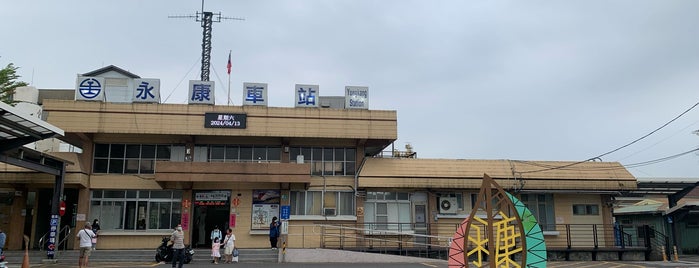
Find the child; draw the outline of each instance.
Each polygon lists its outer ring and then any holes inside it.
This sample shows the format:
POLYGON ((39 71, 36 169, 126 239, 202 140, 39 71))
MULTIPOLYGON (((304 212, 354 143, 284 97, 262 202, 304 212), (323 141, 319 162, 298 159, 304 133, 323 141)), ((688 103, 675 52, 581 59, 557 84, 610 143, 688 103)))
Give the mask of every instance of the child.
POLYGON ((212 243, 212 251, 211 255, 215 264, 218 264, 218 259, 221 257, 220 252, 221 244, 218 237, 216 237, 212 243))

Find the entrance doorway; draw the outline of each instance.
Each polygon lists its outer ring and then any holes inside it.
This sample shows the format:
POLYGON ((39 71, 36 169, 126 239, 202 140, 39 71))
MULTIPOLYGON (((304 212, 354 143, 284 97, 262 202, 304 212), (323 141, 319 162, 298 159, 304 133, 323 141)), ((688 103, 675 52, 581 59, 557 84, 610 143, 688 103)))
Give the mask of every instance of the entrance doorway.
POLYGON ((230 199, 231 191, 209 190, 211 191, 195 191, 194 196, 193 225, 191 225, 192 245, 194 247, 210 248, 212 242, 210 238, 211 231, 217 226, 224 235, 229 225, 230 203, 230 199))

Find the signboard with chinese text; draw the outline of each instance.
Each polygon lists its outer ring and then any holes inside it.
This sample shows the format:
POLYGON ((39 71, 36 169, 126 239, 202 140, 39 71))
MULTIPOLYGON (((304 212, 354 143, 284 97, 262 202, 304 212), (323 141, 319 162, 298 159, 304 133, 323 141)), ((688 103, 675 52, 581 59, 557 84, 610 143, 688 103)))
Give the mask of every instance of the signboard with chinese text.
POLYGON ((352 86, 345 86, 345 109, 368 109, 368 87, 352 86))
POLYGON ((246 129, 246 124, 247 114, 233 114, 211 113, 205 113, 205 119, 204 128, 231 128, 246 129))
POLYGON ((194 204, 201 206, 224 206, 228 204, 229 199, 230 195, 230 191, 207 191, 203 192, 196 192, 194 198, 194 204))
POLYGON ((188 211, 189 210, 185 210, 185 212, 186 213, 182 214, 181 221, 181 225, 184 231, 185 230, 189 230, 190 217, 188 211))
POLYGON ((243 105, 263 106, 267 106, 267 83, 244 83, 243 101, 243 105))
POLYGON ((160 103, 160 79, 144 79, 138 78, 134 79, 133 102, 148 103, 160 103))
POLYGON ((189 87, 188 104, 208 104, 212 105, 215 104, 214 93, 215 85, 214 81, 205 81, 189 80, 189 87))
POLYGON ((319 85, 309 85, 295 84, 295 107, 319 107, 319 103, 318 99, 319 93, 319 85))
POLYGON ((284 220, 288 220, 290 217, 290 205, 283 205, 282 204, 281 209, 280 219, 284 220))
POLYGON ((75 100, 92 101, 105 101, 105 78, 101 77, 82 77, 78 76, 76 80, 75 100))

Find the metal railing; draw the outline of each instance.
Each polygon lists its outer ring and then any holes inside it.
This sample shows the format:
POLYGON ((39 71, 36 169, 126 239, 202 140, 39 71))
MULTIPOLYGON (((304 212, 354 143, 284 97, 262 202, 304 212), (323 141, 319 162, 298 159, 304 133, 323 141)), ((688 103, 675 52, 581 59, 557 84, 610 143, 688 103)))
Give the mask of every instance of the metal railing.
MULTIPOLYGON (((69 225, 65 225, 58 231, 57 235, 60 239, 55 245, 56 249, 61 249, 61 245, 63 250, 67 249, 67 242, 70 236, 71 230, 70 226, 69 225)), ((38 246, 39 251, 46 250, 46 244, 48 241, 48 237, 50 233, 50 231, 40 237, 38 241, 39 247, 38 246)))
MULTIPOLYGON (((311 225, 289 225, 289 240, 298 241, 293 247, 314 247, 390 253, 404 255, 429 255, 439 251, 448 252, 450 246, 458 224, 431 223, 418 225, 407 223, 360 223, 324 224, 319 223, 311 225)), ((647 254, 660 250, 661 246, 668 244, 666 236, 646 226, 622 226, 610 224, 557 224, 543 227, 546 246, 548 250, 611 251, 643 251, 647 254)))

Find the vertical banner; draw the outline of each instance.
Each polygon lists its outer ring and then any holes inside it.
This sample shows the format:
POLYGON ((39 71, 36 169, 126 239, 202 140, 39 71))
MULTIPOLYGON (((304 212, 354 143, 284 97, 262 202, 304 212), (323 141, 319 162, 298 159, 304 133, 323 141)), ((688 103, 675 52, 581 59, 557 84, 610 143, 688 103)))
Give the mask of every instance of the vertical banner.
POLYGON ((236 221, 237 215, 233 213, 231 215, 230 213, 229 222, 229 227, 231 228, 235 228, 236 226, 236 221))
POLYGON ((57 236, 59 221, 59 215, 51 215, 50 222, 50 229, 47 246, 47 258, 49 259, 53 259, 55 255, 56 240, 57 236))
POLYGON ((183 214, 182 215, 181 225, 183 230, 189 230, 189 228, 190 218, 188 209, 185 209, 183 214))

